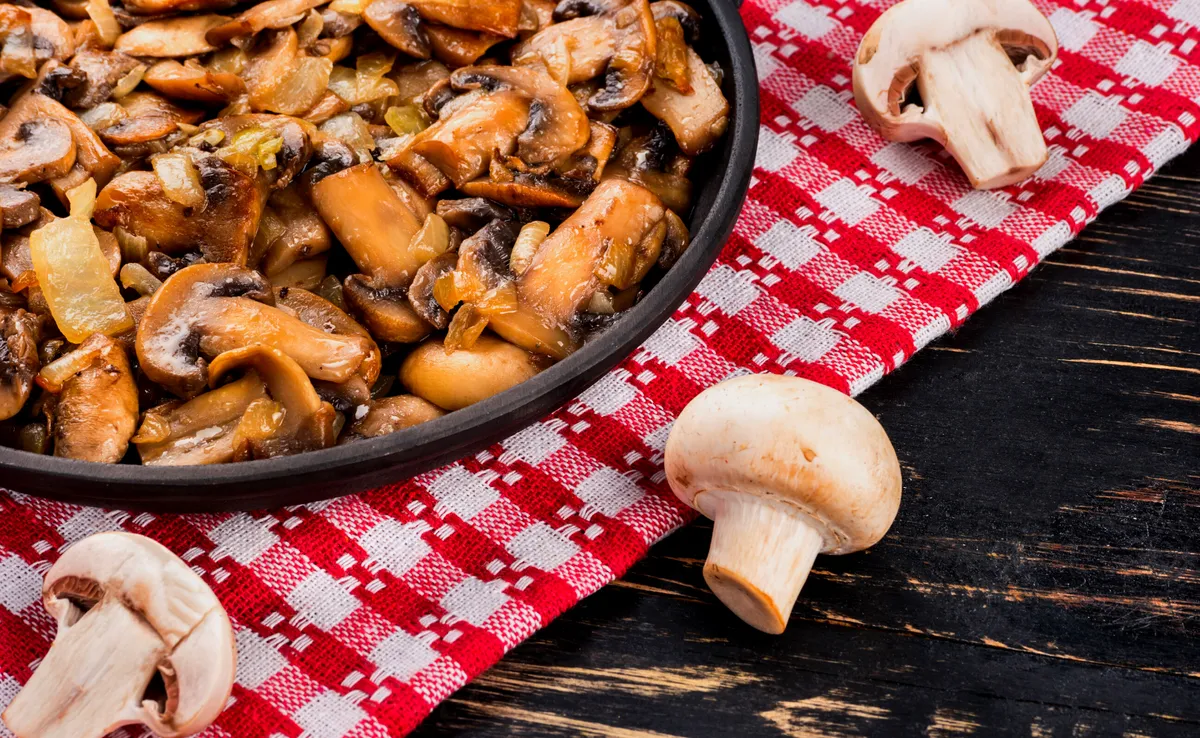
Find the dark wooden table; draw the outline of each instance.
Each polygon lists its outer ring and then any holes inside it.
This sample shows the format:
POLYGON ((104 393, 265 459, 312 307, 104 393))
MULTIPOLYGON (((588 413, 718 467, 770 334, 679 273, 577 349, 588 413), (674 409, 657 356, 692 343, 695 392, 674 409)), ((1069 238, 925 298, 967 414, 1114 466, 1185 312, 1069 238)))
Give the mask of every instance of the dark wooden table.
POLYGON ((1200 736, 1200 176, 1199 147, 1112 209, 1015 288, 860 398, 887 427, 905 470, 904 501, 886 540, 865 554, 819 558, 783 636, 764 636, 738 622, 708 591, 700 574, 712 527, 702 522, 667 538, 627 575, 547 627, 438 709, 416 733, 420 736, 691 736, 1019 734, 1029 736, 1200 736))

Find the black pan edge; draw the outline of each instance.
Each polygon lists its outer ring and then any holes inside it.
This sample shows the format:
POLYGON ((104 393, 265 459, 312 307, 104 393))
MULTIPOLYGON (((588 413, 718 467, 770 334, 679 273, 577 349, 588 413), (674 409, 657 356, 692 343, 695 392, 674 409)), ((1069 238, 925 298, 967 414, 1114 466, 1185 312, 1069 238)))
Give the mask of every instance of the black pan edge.
POLYGON ((698 190, 690 223, 693 242, 679 262, 612 329, 590 341, 578 352, 526 382, 492 398, 428 423, 383 437, 294 456, 224 465, 170 468, 96 464, 0 448, 0 486, 26 494, 101 507, 174 512, 202 512, 257 509, 301 504, 395 483, 484 449, 570 401, 620 362, 662 325, 691 293, 717 257, 731 233, 749 187, 757 145, 759 118, 757 76, 750 42, 732 0, 700 0, 692 3, 706 20, 706 40, 700 47, 706 59, 718 59, 726 73, 723 88, 732 108, 730 126, 719 151, 708 154, 709 177, 698 190))

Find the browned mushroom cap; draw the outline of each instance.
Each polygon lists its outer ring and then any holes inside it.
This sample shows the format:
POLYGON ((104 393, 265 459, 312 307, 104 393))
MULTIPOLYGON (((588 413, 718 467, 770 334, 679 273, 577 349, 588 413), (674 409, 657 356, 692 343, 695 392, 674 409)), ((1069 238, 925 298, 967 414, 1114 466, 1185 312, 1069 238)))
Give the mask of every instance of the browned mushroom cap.
POLYGON ((96 223, 107 229, 121 227, 133 235, 145 238, 152 247, 172 254, 198 249, 211 261, 244 264, 262 212, 262 198, 254 180, 214 155, 197 154, 192 158, 206 199, 200 210, 178 203, 167 196, 160 178, 153 172, 132 171, 118 176, 99 193, 93 217, 96 223))
POLYGON ((457 265, 458 256, 456 252, 451 251, 442 254, 420 266, 408 290, 407 298, 414 311, 423 320, 438 329, 445 329, 449 323, 449 315, 439 304, 434 295, 434 288, 439 278, 448 273, 454 271, 457 265))
POLYGON ((444 416, 445 412, 432 403, 413 395, 397 395, 373 401, 369 406, 363 406, 365 413, 353 422, 341 442, 386 435, 444 416))
POLYGON ((354 335, 363 337, 368 340, 366 356, 359 367, 357 375, 369 386, 375 383, 380 373, 382 358, 381 353, 372 336, 367 330, 344 311, 319 295, 304 289, 275 289, 276 306, 307 324, 328 333, 340 335, 354 335))
POLYGON ((656 21, 666 18, 673 18, 679 23, 685 35, 686 42, 694 44, 700 40, 701 28, 701 15, 689 5, 679 0, 658 0, 650 5, 653 17, 656 21))
POLYGON ((21 189, 13 185, 0 185, 0 225, 4 229, 12 229, 21 227, 31 223, 38 218, 40 207, 40 199, 36 193, 21 189))
POLYGON ((238 37, 251 36, 265 29, 277 29, 287 27, 299 22, 308 10, 325 4, 330 0, 267 0, 248 9, 229 21, 208 30, 205 39, 214 46, 221 46, 238 37))
POLYGON ((173 98, 211 104, 228 102, 246 91, 245 85, 239 77, 231 73, 219 73, 210 71, 190 61, 186 64, 182 64, 175 60, 164 60, 149 68, 145 74, 144 82, 162 94, 173 98))
POLYGON ((235 430, 251 405, 256 401, 268 399, 266 386, 256 373, 248 372, 243 378, 204 393, 185 403, 173 402, 148 410, 134 440, 143 464, 165 466, 223 463, 234 460, 235 430))
POLYGON ((75 163, 76 148, 70 129, 62 122, 53 119, 27 120, 15 126, 5 126, 0 122, 0 131, 11 136, 0 137, 0 182, 11 183, 15 182, 28 183, 43 181, 67 174, 75 163))
POLYGON ((195 124, 205 116, 202 111, 183 108, 154 93, 138 91, 129 94, 122 98, 120 104, 126 115, 122 120, 97 132, 103 141, 112 147, 124 147, 156 141, 177 132, 180 123, 195 124))
POLYGON ((162 15, 179 12, 205 12, 226 9, 235 5, 237 0, 124 0, 123 5, 126 11, 134 15, 162 15))
POLYGON ((57 391, 58 396, 54 408, 53 432, 55 456, 105 463, 116 463, 124 456, 137 425, 138 415, 138 393, 125 348, 112 338, 97 332, 83 342, 75 351, 60 358, 43 369, 43 373, 52 372, 61 361, 76 371, 58 386, 47 386, 48 391, 57 391))
POLYGON ((30 78, 37 76, 39 65, 50 59, 65 61, 74 53, 76 46, 75 36, 70 26, 53 12, 37 7, 19 7, 9 4, 5 4, 0 7, 0 32, 4 39, 2 52, 0 56, 0 81, 6 81, 14 75, 30 78))
POLYGON ((433 56, 440 61, 452 67, 459 67, 473 64, 483 57, 491 47, 505 40, 505 37, 494 34, 463 30, 446 26, 428 24, 423 28, 429 40, 433 56))
POLYGON ((622 136, 626 141, 616 156, 604 170, 604 178, 626 179, 641 185, 655 193, 666 206, 677 213, 686 213, 690 206, 692 189, 688 175, 691 168, 691 159, 679 153, 674 137, 664 125, 659 124, 643 132, 627 129, 623 129, 622 136))
POLYGON ((509 38, 516 37, 521 11, 521 0, 410 0, 410 2, 426 20, 464 30, 486 32, 509 38))
POLYGON ((249 458, 267 458, 298 453, 332 446, 337 441, 334 426, 336 412, 330 404, 321 400, 301 365, 279 349, 266 345, 257 344, 221 353, 210 364, 210 381, 214 386, 226 373, 240 368, 253 370, 266 383, 269 394, 276 404, 256 411, 252 405, 235 431, 234 460, 249 458))
POLYGON ((0 420, 11 418, 22 409, 29 397, 33 379, 40 366, 38 351, 39 321, 36 316, 22 309, 5 309, 0 315, 0 420))
POLYGON ((708 150, 725 131, 728 125, 729 105, 712 73, 696 52, 689 47, 687 51, 689 80, 692 88, 691 94, 684 94, 669 84, 657 83, 641 100, 644 107, 653 115, 666 123, 671 129, 682 150, 687 154, 693 156, 708 150))
POLYGON ((195 56, 213 51, 217 48, 205 39, 208 31, 229 21, 228 17, 217 15, 201 15, 197 16, 184 16, 160 20, 150 20, 135 27, 120 36, 115 43, 114 50, 136 57, 178 57, 195 56))
POLYGON ((373 336, 382 341, 401 343, 414 343, 428 336, 434 328, 422 319, 408 303, 405 289, 393 287, 374 288, 362 275, 350 275, 343 284, 343 297, 349 309, 360 317, 373 336))
POLYGON ((530 100, 529 124, 518 139, 517 153, 522 160, 533 165, 554 162, 579 150, 587 144, 590 134, 589 122, 584 112, 568 89, 541 70, 530 67, 483 66, 460 69, 451 74, 451 84, 458 89, 482 88, 491 91, 509 89, 520 92, 530 100))
POLYGON ((514 47, 512 55, 513 63, 517 65, 544 65, 551 75, 565 84, 573 84, 587 81, 602 75, 616 51, 616 35, 611 22, 603 16, 585 16, 549 25, 528 39, 514 47))
POLYGON ((482 95, 444 117, 417 135, 411 145, 412 151, 432 164, 459 186, 476 178, 485 172, 494 152, 499 151, 503 156, 512 153, 519 137, 527 127, 530 119, 528 98, 510 89, 482 95))
POLYGON ((400 0, 373 0, 363 12, 362 18, 387 43, 408 55, 420 59, 429 59, 432 52, 429 39, 422 27, 419 14, 415 7, 400 0))
POLYGON ((312 201, 317 210, 336 235, 360 269, 378 287, 406 287, 423 261, 408 248, 413 236, 421 229, 421 224, 390 187, 374 163, 366 162, 325 177, 311 187, 312 201))
POLYGON ((119 83, 141 65, 137 59, 119 52, 112 52, 95 49, 82 49, 71 59, 70 69, 83 76, 79 84, 63 90, 62 102, 69 107, 76 109, 90 109, 108 100, 119 83))
POLYGON ((177 271, 154 295, 138 328, 137 353, 143 374, 181 397, 193 397, 207 383, 207 357, 257 343, 274 346, 295 359, 311 378, 342 382, 354 375, 371 351, 369 340, 361 336, 330 335, 268 304, 274 300, 269 283, 258 273, 229 264, 199 264, 177 271))
POLYGON ((513 221, 518 220, 518 214, 509 208, 479 197, 452 200, 446 199, 438 201, 437 212, 449 225, 466 233, 473 233, 494 220, 513 221))
POLYGON ((440 340, 435 339, 425 342, 407 356, 400 369, 400 381, 410 392, 448 411, 457 410, 488 398, 525 381, 540 372, 548 363, 542 359, 507 342, 485 333, 479 337, 471 348, 447 351, 440 340))
POLYGON ((329 230, 313 207, 297 190, 298 185, 293 185, 273 193, 263 214, 253 245, 248 263, 256 266, 270 278, 299 261, 327 252, 331 248, 332 242, 329 230))

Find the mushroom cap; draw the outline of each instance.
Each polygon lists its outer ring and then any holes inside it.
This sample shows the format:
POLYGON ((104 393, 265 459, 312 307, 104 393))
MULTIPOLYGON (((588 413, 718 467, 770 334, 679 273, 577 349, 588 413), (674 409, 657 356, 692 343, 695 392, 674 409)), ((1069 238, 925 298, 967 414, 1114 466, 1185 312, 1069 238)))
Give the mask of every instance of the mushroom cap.
POLYGON ((821 534, 825 553, 848 553, 870 547, 884 536, 899 508, 902 480, 899 462, 884 430, 871 413, 848 396, 823 385, 795 377, 756 375, 732 379, 705 390, 686 406, 673 427, 665 451, 666 474, 672 490, 681 501, 707 515, 705 493, 711 491, 736 491, 787 504, 806 515, 821 534))
POLYGON ((60 628, 73 624, 80 610, 67 596, 86 599, 118 596, 125 606, 137 611, 171 649, 167 659, 177 689, 168 684, 167 715, 148 714, 147 720, 161 736, 186 735, 205 727, 221 712, 232 689, 236 664, 236 648, 231 623, 218 598, 199 576, 169 550, 149 538, 121 532, 108 532, 90 536, 67 549, 45 576, 42 599, 48 611, 58 619, 60 628))
MULTIPOLYGON (((1024 82, 1029 87, 1043 76, 1056 59, 1058 47, 1056 34, 1048 19, 1028 0, 905 0, 884 11, 862 38, 855 60, 853 75, 855 97, 859 108, 872 124, 928 126, 924 111, 915 106, 903 107, 903 91, 913 80, 922 55, 929 50, 947 47, 979 32, 995 30, 999 41, 1009 52, 1028 50, 1028 59, 1013 59, 1024 82), (888 32, 892 29, 921 28, 921 35, 888 32)), ((914 130, 909 141, 933 135, 930 131, 914 130)))

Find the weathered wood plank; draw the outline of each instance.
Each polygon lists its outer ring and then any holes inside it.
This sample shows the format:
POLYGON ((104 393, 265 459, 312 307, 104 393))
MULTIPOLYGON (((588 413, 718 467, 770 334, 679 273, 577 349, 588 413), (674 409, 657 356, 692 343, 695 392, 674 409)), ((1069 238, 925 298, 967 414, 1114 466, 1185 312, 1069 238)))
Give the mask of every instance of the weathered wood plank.
POLYGON ((1200 151, 1193 151, 1086 230, 1084 234, 952 336, 929 348, 862 398, 890 431, 905 470, 905 501, 891 535, 868 553, 819 559, 785 635, 772 638, 750 630, 725 611, 705 587, 700 574, 711 528, 704 521, 663 542, 625 577, 562 617, 436 711, 417 735, 627 736, 826 735, 1200 735, 1200 376, 1200 176, 1200 151))

